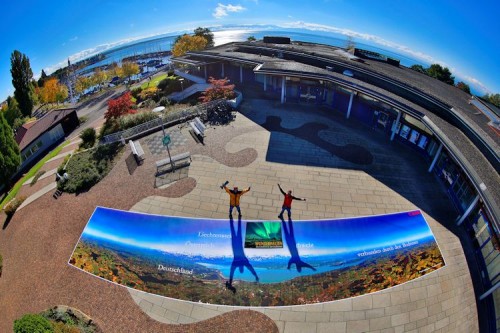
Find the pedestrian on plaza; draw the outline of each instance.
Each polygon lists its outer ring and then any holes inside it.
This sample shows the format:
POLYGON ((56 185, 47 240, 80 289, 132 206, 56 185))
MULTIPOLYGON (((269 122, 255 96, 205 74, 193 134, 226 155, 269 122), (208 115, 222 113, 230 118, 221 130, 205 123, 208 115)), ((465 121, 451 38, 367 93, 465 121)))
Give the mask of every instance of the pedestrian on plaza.
POLYGON ((279 188, 279 189, 284 196, 284 201, 282 207, 281 213, 277 216, 282 220, 283 220, 283 212, 286 210, 288 214, 288 218, 290 221, 291 217, 291 205, 293 200, 307 201, 305 200, 307 199, 293 196, 292 194, 292 190, 288 190, 287 194, 284 192, 279 183, 277 184, 279 188))
POLYGON ((240 197, 244 194, 250 191, 250 187, 241 191, 237 190, 239 189, 235 185, 231 191, 227 186, 227 184, 224 184, 223 189, 228 193, 230 197, 229 216, 232 217, 232 211, 235 206, 237 210, 240 218, 242 216, 240 208, 240 197))

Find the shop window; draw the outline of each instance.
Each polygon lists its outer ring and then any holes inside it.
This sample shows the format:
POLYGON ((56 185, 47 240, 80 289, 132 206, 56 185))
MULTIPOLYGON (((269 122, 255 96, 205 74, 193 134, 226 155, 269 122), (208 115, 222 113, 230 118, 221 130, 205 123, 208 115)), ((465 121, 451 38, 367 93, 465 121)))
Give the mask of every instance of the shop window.
POLYGON ((428 138, 424 135, 420 135, 420 137, 418 143, 418 147, 423 148, 421 149, 425 149, 428 143, 428 138))
POLYGON ((427 151, 430 157, 434 156, 438 148, 438 145, 436 141, 432 140, 430 140, 430 142, 427 147, 427 151))
POLYGON ((409 139, 409 141, 415 144, 416 144, 418 139, 420 135, 421 134, 417 131, 413 129, 412 128, 411 133, 409 139))
POLYGON ((402 138, 407 139, 409 135, 411 128, 406 125, 402 125, 401 129, 399 134, 402 138))
POLYGON ((474 190, 470 184, 468 180, 464 175, 465 174, 460 173, 456 180, 453 184, 452 189, 462 209, 465 211, 473 200, 476 194, 474 190))
POLYGON ((498 236, 492 227, 488 217, 485 213, 483 209, 481 209, 476 222, 471 225, 474 231, 474 237, 477 242, 481 254, 484 260, 488 273, 490 279, 496 276, 500 270, 500 258, 498 255, 499 248, 498 243, 498 236))

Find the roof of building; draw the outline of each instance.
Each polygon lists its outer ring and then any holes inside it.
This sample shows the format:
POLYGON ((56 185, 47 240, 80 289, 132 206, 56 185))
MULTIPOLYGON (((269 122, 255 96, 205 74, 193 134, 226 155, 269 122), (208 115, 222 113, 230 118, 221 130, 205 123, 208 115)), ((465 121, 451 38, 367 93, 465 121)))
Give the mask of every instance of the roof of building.
POLYGON ((467 163, 466 169, 472 169, 479 180, 476 186, 483 182, 487 189, 482 191, 484 195, 489 195, 497 208, 500 201, 500 182, 498 157, 500 150, 500 137, 491 126, 491 120, 469 102, 472 96, 455 87, 423 74, 402 66, 397 67, 383 62, 367 59, 362 62, 352 61, 341 52, 336 52, 337 48, 325 45, 301 42, 295 42, 291 44, 272 44, 260 42, 236 42, 222 45, 207 50, 189 53, 184 58, 199 59, 209 58, 236 62, 244 64, 255 64, 254 72, 258 73, 323 78, 379 96, 392 104, 399 105, 401 109, 418 115, 426 120, 428 124, 433 125, 448 138, 447 144, 460 154, 460 158, 467 163), (361 80, 356 73, 365 73, 388 80, 393 86, 402 85, 416 95, 423 93, 423 97, 446 109, 448 113, 456 115, 459 122, 473 131, 477 139, 482 140, 491 152, 493 163, 489 160, 467 133, 457 127, 457 123, 440 114, 416 104, 400 95, 361 80), (329 68, 302 63, 312 58, 330 61, 334 67, 353 70, 355 77, 349 77, 333 71, 329 68))
POLYGON ((59 123, 66 117, 71 113, 76 112, 76 108, 69 108, 65 109, 54 110, 50 112, 36 122, 32 122, 25 124, 18 129, 15 136, 15 139, 18 144, 21 151, 29 145, 34 141, 40 136, 53 127, 59 123))

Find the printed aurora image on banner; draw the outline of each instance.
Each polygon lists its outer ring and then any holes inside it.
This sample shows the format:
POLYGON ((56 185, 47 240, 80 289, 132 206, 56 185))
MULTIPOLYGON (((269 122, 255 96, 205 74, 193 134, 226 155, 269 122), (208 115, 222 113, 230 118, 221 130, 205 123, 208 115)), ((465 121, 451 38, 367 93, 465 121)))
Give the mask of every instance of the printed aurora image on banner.
POLYGON ((84 230, 69 261, 71 265, 108 281, 147 292, 178 299, 215 304, 249 306, 283 306, 333 301, 386 289, 418 278, 446 266, 431 230, 420 211, 415 211, 376 216, 310 221, 295 221, 287 220, 265 223, 254 223, 259 221, 205 219, 150 215, 97 207, 84 230), (251 232, 272 238, 281 238, 283 246, 276 248, 245 248, 246 234, 251 232))
POLYGON ((245 248, 281 248, 283 247, 281 226, 281 222, 247 222, 246 225, 245 244, 245 248))

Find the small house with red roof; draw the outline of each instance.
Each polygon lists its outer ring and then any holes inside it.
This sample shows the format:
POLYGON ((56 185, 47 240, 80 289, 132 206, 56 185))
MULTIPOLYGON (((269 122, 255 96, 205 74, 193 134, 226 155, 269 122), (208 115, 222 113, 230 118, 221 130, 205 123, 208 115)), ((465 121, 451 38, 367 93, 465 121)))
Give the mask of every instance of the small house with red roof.
POLYGON ((39 156, 63 140, 65 136, 72 132, 79 124, 79 120, 76 112, 76 108, 69 108, 51 111, 41 118, 35 121, 27 123, 22 126, 16 131, 15 140, 18 144, 21 152, 21 169, 35 161, 39 156))

